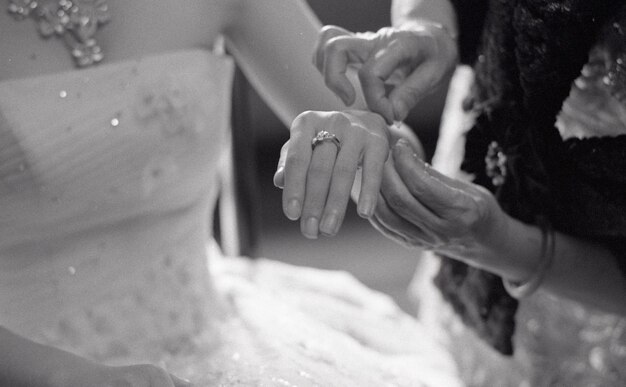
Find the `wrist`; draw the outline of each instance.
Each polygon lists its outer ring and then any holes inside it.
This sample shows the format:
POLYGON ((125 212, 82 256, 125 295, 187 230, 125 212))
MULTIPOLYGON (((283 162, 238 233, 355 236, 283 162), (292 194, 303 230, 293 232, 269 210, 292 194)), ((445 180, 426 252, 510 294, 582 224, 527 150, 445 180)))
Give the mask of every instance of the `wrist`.
MULTIPOLYGON (((475 248, 472 249, 467 259, 469 263, 496 274, 504 279, 520 283, 530 277, 538 264, 541 253, 542 234, 538 227, 525 224, 513 218, 504 212, 496 202, 491 205, 485 205, 489 209, 483 216, 479 226, 474 231, 475 248)), ((488 200, 496 200, 491 196, 487 196, 488 200)))
POLYGON ((458 40, 458 33, 456 27, 452 25, 447 25, 438 22, 425 19, 411 19, 400 24, 396 27, 400 30, 408 31, 425 32, 429 33, 433 35, 442 35, 456 43, 458 40))
POLYGON ((535 292, 542 284, 547 273, 551 268, 554 259, 555 251, 555 245, 556 241, 554 231, 547 222, 541 225, 541 250, 539 260, 530 275, 521 281, 512 281, 505 279, 503 281, 504 287, 511 296, 519 299, 527 297, 535 292))
POLYGON ((526 224, 505 214, 506 219, 506 223, 498 226, 501 231, 497 232, 498 236, 492 243, 493 248, 493 252, 501 266, 497 272, 505 281, 510 281, 514 283, 521 283, 526 281, 536 273, 536 269, 540 266, 544 255, 544 251, 545 235, 539 227, 532 225, 526 224))

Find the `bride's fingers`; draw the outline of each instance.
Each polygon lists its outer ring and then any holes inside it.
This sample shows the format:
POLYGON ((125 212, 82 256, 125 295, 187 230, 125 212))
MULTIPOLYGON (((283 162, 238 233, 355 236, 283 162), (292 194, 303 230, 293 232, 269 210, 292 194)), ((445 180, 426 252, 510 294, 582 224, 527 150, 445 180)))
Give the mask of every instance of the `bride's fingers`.
POLYGON ((274 186, 278 188, 284 188, 284 170, 285 166, 286 158, 288 152, 290 141, 288 140, 281 148, 280 155, 275 174, 274 173, 273 180, 274 186))
POLYGON ((361 147, 358 141, 351 141, 345 143, 338 154, 334 166, 327 199, 320 225, 320 232, 328 236, 332 236, 337 233, 343 221, 350 196, 351 189, 353 185, 358 165, 361 147))
POLYGON ((300 218, 303 203, 305 194, 305 185, 312 154, 311 143, 313 128, 316 120, 308 117, 307 113, 303 113, 295 119, 292 125, 290 141, 285 159, 284 173, 283 204, 283 210, 288 219, 295 220, 300 218))
POLYGON ((382 137, 371 140, 366 144, 363 158, 361 188, 357 205, 357 212, 361 217, 368 218, 373 214, 377 202, 381 184, 385 162, 389 155, 388 141, 382 137))
POLYGON ((337 155, 338 147, 331 142, 325 141, 318 144, 313 152, 306 179, 304 203, 303 203, 301 219, 301 231, 304 236, 311 239, 315 239, 318 237, 320 221, 326 202, 334 166, 337 155))

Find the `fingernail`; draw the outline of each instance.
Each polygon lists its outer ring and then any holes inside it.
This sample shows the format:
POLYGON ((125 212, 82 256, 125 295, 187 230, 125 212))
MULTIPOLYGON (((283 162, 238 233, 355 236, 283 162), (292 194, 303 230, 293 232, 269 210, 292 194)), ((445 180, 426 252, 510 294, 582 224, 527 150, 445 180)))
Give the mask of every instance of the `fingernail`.
POLYGON ((284 185, 284 168, 280 167, 282 168, 277 169, 273 177, 273 183, 275 187, 283 189, 284 185))
POLYGON ((300 216, 300 204, 298 200, 296 199, 291 199, 288 203, 286 208, 285 209, 285 213, 287 217, 291 220, 297 220, 300 216))
POLYGON ((313 217, 309 217, 304 223, 303 225, 302 232, 304 236, 310 239, 317 239, 319 230, 319 222, 317 218, 313 217))
POLYGON ((393 107, 394 113, 394 119, 398 121, 403 121, 406 116, 408 111, 408 107, 405 102, 399 101, 396 106, 393 107))
POLYGON ((363 218, 369 218, 372 216, 374 208, 373 203, 368 199, 363 199, 363 201, 359 202, 357 210, 358 214, 363 218))
POLYGON ((333 236, 337 233, 338 219, 338 215, 333 213, 324 216, 321 223, 320 230, 324 235, 333 236))

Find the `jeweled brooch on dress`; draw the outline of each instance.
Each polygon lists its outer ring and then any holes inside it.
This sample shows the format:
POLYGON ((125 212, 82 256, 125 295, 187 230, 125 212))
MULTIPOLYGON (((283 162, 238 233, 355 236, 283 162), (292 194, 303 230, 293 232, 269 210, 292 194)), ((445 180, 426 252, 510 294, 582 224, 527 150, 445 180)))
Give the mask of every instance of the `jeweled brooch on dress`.
POLYGON ((94 37, 99 27, 111 20, 106 0, 9 0, 8 12, 18 20, 29 18, 34 19, 38 25, 40 35, 46 38, 57 36, 64 40, 70 51, 75 63, 79 67, 89 66, 100 62, 103 58, 103 52, 94 37))

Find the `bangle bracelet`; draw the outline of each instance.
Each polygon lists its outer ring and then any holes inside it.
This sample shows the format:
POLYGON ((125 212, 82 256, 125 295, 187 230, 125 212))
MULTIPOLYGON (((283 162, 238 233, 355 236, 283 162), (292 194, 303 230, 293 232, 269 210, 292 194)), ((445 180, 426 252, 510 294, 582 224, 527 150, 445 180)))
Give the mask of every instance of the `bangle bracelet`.
POLYGON ((541 285, 545 277, 553 262, 555 250, 555 237, 554 230, 548 225, 543 225, 542 228, 541 256, 538 266, 527 280, 520 282, 514 282, 507 280, 503 280, 503 284, 507 292, 513 297, 517 299, 526 298, 535 292, 541 285))
POLYGON ((415 20, 405 23, 400 29, 419 30, 424 30, 429 27, 435 28, 441 31, 448 37, 455 42, 458 40, 457 34, 452 31, 448 27, 441 23, 432 21, 422 20, 415 20))

